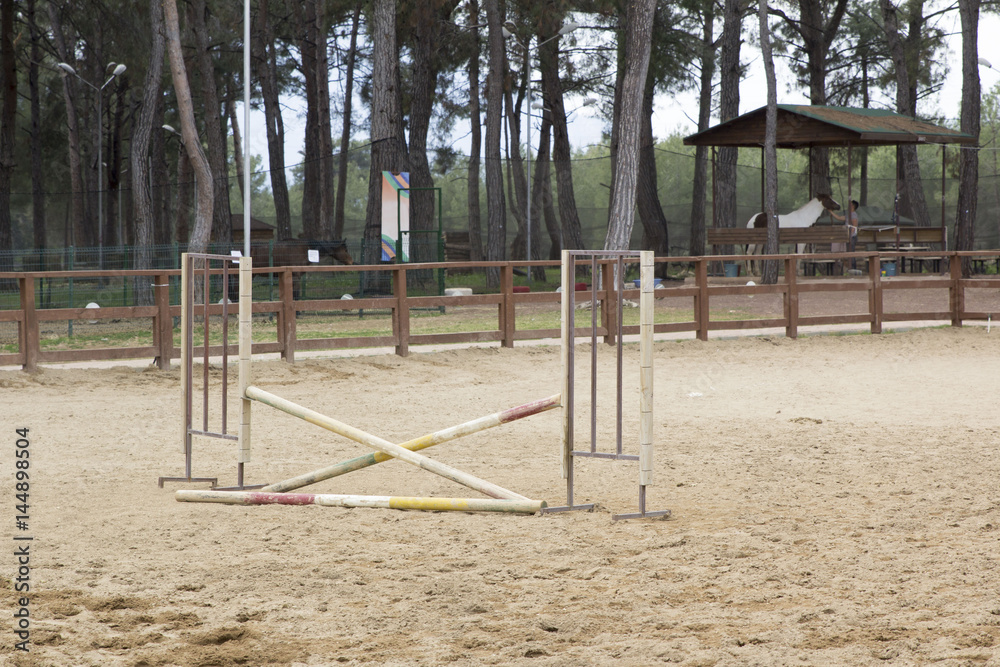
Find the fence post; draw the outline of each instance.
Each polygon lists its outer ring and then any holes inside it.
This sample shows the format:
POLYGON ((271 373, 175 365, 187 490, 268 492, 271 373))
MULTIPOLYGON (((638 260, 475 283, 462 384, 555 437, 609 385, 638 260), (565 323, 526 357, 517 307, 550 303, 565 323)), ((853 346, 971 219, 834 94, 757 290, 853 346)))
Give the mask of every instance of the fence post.
POLYGON ((883 310, 883 289, 881 281, 881 258, 877 253, 868 257, 868 271, 871 284, 869 291, 869 305, 871 317, 871 334, 882 334, 883 310))
POLYGON ((515 324, 515 308, 513 288, 513 271, 514 267, 512 263, 508 263, 501 267, 500 285, 502 298, 499 315, 501 339, 502 347, 514 348, 515 324))
POLYGON ((784 301, 785 306, 786 328, 786 337, 796 339, 799 313, 799 299, 797 277, 797 272, 798 260, 793 257, 785 258, 785 280, 787 289, 784 301))
POLYGON ((707 341, 709 332, 709 307, 708 284, 708 260, 703 257, 696 260, 695 272, 697 293, 694 303, 694 310, 697 338, 703 341, 707 341))
POLYGON ((35 304, 35 291, 34 278, 32 274, 26 274, 19 278, 20 304, 23 315, 20 331, 20 348, 24 356, 23 370, 32 372, 36 370, 40 351, 39 329, 35 304))
POLYGON ((170 312, 170 276, 166 274, 157 274, 154 280, 154 286, 155 304, 157 308, 157 315, 154 322, 154 334, 157 339, 158 355, 155 361, 159 369, 168 371, 173 353, 173 321, 170 312))
POLYGON ((405 265, 396 263, 392 269, 393 292, 395 296, 395 302, 392 319, 394 336, 396 337, 396 348, 395 353, 399 356, 408 356, 408 349, 410 330, 410 321, 407 291, 407 275, 405 265))
POLYGON ((949 289, 951 317, 951 325, 955 327, 961 327, 965 308, 965 303, 964 286, 962 282, 962 259, 956 252, 950 256, 949 261, 951 284, 949 289))
MULTIPOLYGON (((617 281, 624 281, 624 276, 616 276, 617 260, 602 260, 599 262, 601 277, 601 289, 604 294, 601 305, 602 318, 606 333, 604 339, 605 343, 609 345, 617 345, 617 320, 618 316, 617 281)), ((597 289, 596 277, 592 275, 591 279, 592 289, 597 289)))
MULTIPOLYGON (((71 276, 68 280, 68 308, 74 308, 73 299, 74 280, 71 276)), ((73 272, 75 260, 75 246, 70 246, 68 260, 68 270, 73 272)), ((68 322, 68 337, 72 338, 73 334, 73 321, 71 318, 68 322)))
POLYGON ((281 359, 289 363, 294 363, 294 355, 296 339, 296 313, 293 289, 293 276, 291 270, 286 267, 281 273, 279 279, 279 294, 282 305, 279 326, 281 330, 283 344, 281 352, 281 359))

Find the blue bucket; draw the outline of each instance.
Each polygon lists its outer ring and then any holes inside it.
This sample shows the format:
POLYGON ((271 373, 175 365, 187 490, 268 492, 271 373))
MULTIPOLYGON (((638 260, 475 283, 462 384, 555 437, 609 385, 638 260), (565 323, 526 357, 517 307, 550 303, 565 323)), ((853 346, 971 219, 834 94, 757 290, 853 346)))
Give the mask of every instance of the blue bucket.
POLYGON ((881 267, 882 271, 882 275, 887 276, 896 276, 896 262, 882 262, 881 267))
POLYGON ((734 263, 725 263, 724 266, 724 275, 731 278, 738 277, 739 273, 739 265, 734 263))

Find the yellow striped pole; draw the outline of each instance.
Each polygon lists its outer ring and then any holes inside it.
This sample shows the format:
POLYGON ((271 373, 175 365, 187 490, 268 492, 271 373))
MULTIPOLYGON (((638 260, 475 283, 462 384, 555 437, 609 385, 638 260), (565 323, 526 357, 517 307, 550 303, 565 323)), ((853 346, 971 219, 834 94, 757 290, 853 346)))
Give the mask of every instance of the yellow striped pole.
MULTIPOLYGON (((559 407, 561 403, 559 393, 549 397, 482 417, 402 443, 399 446, 410 451, 417 451, 536 414, 559 407)), ((286 492, 390 460, 391 456, 379 451, 345 461, 286 480, 263 487, 262 492, 286 492)))
POLYGON ((177 490, 174 495, 178 502, 196 502, 247 505, 264 505, 268 504, 382 508, 408 510, 443 511, 467 511, 535 514, 547 505, 544 501, 503 499, 484 499, 378 496, 327 494, 307 494, 269 493, 261 491, 233 491, 177 490))
POLYGON ((526 497, 427 457, 312 410, 253 386, 246 388, 246 397, 265 404, 370 447, 390 456, 406 462, 478 491, 490 497, 517 500, 528 500, 526 497))
POLYGON ((239 345, 238 349, 239 355, 238 370, 240 401, 238 442, 239 448, 237 463, 241 464, 251 461, 251 402, 245 395, 245 390, 252 383, 251 370, 252 340, 252 259, 248 255, 239 259, 239 322, 238 335, 239 345))
POLYGON ((640 298, 640 474, 640 486, 652 485, 653 475, 653 340, 654 318, 654 266, 653 251, 640 251, 640 262, 641 291, 640 298))

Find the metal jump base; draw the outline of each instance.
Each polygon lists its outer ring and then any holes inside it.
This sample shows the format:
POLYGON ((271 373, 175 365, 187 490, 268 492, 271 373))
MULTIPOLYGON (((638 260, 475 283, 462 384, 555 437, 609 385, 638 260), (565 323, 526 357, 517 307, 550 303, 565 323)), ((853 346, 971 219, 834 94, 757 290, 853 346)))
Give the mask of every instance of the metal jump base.
POLYGON ((638 461, 640 465, 639 494, 639 512, 613 515, 612 520, 665 517, 670 515, 670 510, 648 511, 646 507, 646 487, 652 484, 653 426, 652 409, 653 401, 652 345, 653 339, 653 253, 649 251, 564 250, 562 254, 562 290, 563 438, 562 461, 563 475, 567 482, 567 501, 565 506, 544 508, 542 513, 551 513, 594 509, 594 503, 578 504, 574 503, 574 460, 579 457, 612 460, 638 461), (616 296, 616 440, 614 452, 597 451, 597 294, 598 258, 614 260, 612 276, 605 278, 604 284, 613 286, 616 296), (638 258, 640 262, 640 350, 641 366, 640 431, 639 456, 623 452, 622 428, 623 406, 623 353, 622 330, 623 280, 626 258, 638 258), (592 280, 591 298, 590 447, 586 451, 575 448, 575 290, 575 268, 578 257, 589 257, 592 280))
MULTIPOLYGON (((182 257, 181 373, 185 477, 163 476, 158 478, 158 486, 162 488, 166 482, 188 483, 207 482, 217 489, 218 477, 196 477, 192 475, 193 436, 221 439, 239 443, 236 486, 225 489, 242 490, 258 488, 263 485, 248 486, 244 482, 244 465, 250 459, 249 415, 249 400, 240 400, 240 433, 230 433, 227 429, 228 407, 229 329, 230 304, 229 299, 230 263, 234 261, 233 256, 185 252, 182 257), (221 423, 217 429, 209 424, 209 325, 212 306, 209 299, 211 266, 212 261, 221 263, 223 297, 221 305, 222 329, 222 362, 221 423), (193 366, 195 305, 191 293, 195 279, 202 279, 204 299, 198 307, 203 318, 201 405, 201 422, 198 428, 194 422, 194 401, 195 395, 193 366), (202 260, 202 265, 196 269, 192 260, 202 260)), ((239 311, 240 395, 249 383, 249 373, 252 264, 250 258, 240 258, 239 281, 240 300, 239 311)))

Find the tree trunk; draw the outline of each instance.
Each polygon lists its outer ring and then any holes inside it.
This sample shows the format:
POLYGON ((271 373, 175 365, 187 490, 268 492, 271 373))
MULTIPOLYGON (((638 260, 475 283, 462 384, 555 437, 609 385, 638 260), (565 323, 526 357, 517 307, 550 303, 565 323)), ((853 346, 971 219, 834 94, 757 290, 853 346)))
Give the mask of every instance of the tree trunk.
MULTIPOLYGON (((719 121, 724 122, 739 116, 739 85, 741 77, 740 57, 742 22, 748 0, 725 0, 722 32, 720 46, 720 84, 719 121)), ((732 228, 740 225, 737 208, 737 171, 738 149, 733 147, 723 147, 718 150, 714 183, 715 212, 716 218, 712 223, 722 228, 732 228)), ((732 254, 733 246, 722 246, 718 250, 724 254, 732 254)))
MULTIPOLYGON (((155 121, 158 115, 158 103, 163 91, 161 86, 164 52, 163 15, 162 0, 149 0, 149 10, 152 40, 149 55, 149 62, 144 83, 142 104, 135 123, 132 139, 130 168, 133 176, 132 202, 136 224, 135 268, 142 270, 153 268, 151 247, 154 242, 154 217, 151 190, 149 149, 155 121)), ((153 305, 152 280, 148 277, 137 277, 134 282, 136 305, 153 305)), ((156 126, 156 132, 162 131, 156 126)))
MULTIPOLYGON (((512 214, 518 230, 509 250, 512 258, 525 258, 526 221, 528 208, 526 170, 531 159, 531 147, 527 146, 527 141, 522 142, 522 108, 531 102, 527 99, 529 70, 525 67, 520 74, 520 84, 517 88, 517 97, 516 101, 510 82, 512 77, 508 76, 505 81, 503 92, 503 102, 505 106, 508 136, 506 143, 508 154, 506 163, 507 171, 507 196, 512 202, 512 214), (521 149, 522 145, 526 146, 526 155, 522 156, 521 149)), ((549 151, 547 145, 545 149, 547 156, 549 151)))
MULTIPOLYGON (((108 108, 109 115, 113 120, 110 127, 108 148, 105 158, 107 181, 107 195, 105 201, 105 230, 104 237, 106 246, 110 241, 113 246, 127 245, 124 220, 120 220, 120 201, 122 186, 121 180, 122 172, 122 131, 124 116, 124 90, 128 87, 124 76, 115 79, 113 99, 118 100, 112 109, 108 108)), ((116 268, 129 268, 122 265, 116 268)))
MULTIPOLYGON (((11 185, 15 165, 14 150, 14 131, 16 119, 17 95, 16 56, 14 46, 14 0, 0 0, 0 94, 2 98, 0 105, 0 271, 13 271, 13 257, 11 252, 13 247, 11 208, 11 185)), ((7 285, 10 281, 5 280, 0 282, 7 285)))
MULTIPOLYGON (((799 0, 799 21, 787 20, 791 28, 801 38, 801 50, 805 52, 806 83, 809 89, 810 103, 814 105, 827 105, 826 81, 830 46, 837 34, 846 9, 847 0, 837 0, 832 4, 826 0, 799 0), (833 7, 828 18, 823 13, 828 7, 833 7)), ((824 147, 811 147, 810 152, 810 174, 811 196, 821 193, 830 194, 832 190, 829 172, 829 150, 824 147)))
POLYGON ((234 96, 235 92, 230 90, 226 97, 225 105, 225 109, 233 141, 233 153, 237 184, 240 192, 240 201, 245 201, 245 170, 252 169, 252 165, 248 164, 244 159, 243 150, 243 140, 238 118, 234 96))
POLYGON ((316 47, 317 114, 319 145, 319 192, 318 211, 320 239, 332 241, 334 229, 334 199, 335 190, 332 130, 332 123, 330 110, 329 61, 327 36, 324 27, 325 22, 321 11, 326 3, 316 2, 311 24, 311 28, 316 47))
MULTIPOLYGON (((534 170, 532 174, 532 190, 533 210, 541 213, 544 218, 545 227, 550 243, 549 253, 547 259, 557 260, 561 258, 564 230, 561 219, 557 215, 555 209, 555 199, 552 195, 551 188, 551 163, 549 147, 551 143, 552 125, 547 119, 543 119, 540 129, 534 170)), ((544 267, 535 267, 538 279, 544 279, 544 267)), ((537 229, 540 236, 540 225, 533 224, 533 233, 537 229)), ((533 250, 537 246, 533 236, 533 250)))
POLYGON ((371 29, 373 41, 371 125, 371 160, 363 255, 365 264, 379 264, 381 255, 382 195, 382 171, 400 172, 408 171, 408 158, 403 137, 402 114, 400 103, 400 79, 398 51, 396 40, 396 16, 394 0, 373 0, 371 29))
POLYGON ((301 216, 304 236, 310 238, 320 238, 322 234, 321 211, 322 155, 320 151, 321 143, 321 128, 319 118, 318 100, 319 90, 317 79, 318 70, 316 37, 312 19, 316 11, 316 0, 304 0, 290 3, 295 22, 296 38, 300 56, 300 70, 303 76, 306 102, 303 167, 303 188, 301 216))
MULTIPOLYGON (((652 128, 652 120, 655 82, 652 77, 647 76, 641 114, 641 129, 637 197, 637 208, 644 234, 644 248, 654 251, 655 256, 668 256, 670 252, 669 233, 666 219, 658 197, 658 182, 655 155, 655 146, 652 128)), ((657 265, 663 268, 667 265, 657 265)))
MULTIPOLYGON (((503 19, 499 7, 499 0, 485 0, 487 20, 489 68, 486 85, 486 124, 485 151, 488 218, 487 225, 487 261, 501 261, 505 259, 506 216, 502 177, 500 148, 503 83, 505 67, 505 56, 504 39, 501 31, 503 19)), ((493 290, 499 286, 499 269, 487 269, 487 286, 493 290)))
MULTIPOLYGON (((480 172, 482 143, 479 76, 480 76, 479 60, 481 47, 478 27, 473 29, 473 46, 469 62, 469 111, 471 130, 470 141, 471 139, 470 153, 467 170, 468 179, 467 186, 468 230, 471 261, 481 261, 483 257, 480 203, 480 172)), ((469 25, 477 25, 479 21, 479 7, 478 0, 469 0, 469 25)))
POLYGON ((204 113, 204 124, 208 151, 207 155, 213 176, 213 235, 220 243, 232 243, 232 222, 229 193, 229 184, 226 140, 221 120, 223 110, 218 93, 214 63, 210 49, 211 44, 206 22, 207 9, 205 0, 193 0, 191 15, 197 50, 196 62, 201 78, 204 113))
MULTIPOLYGON (((84 211, 84 184, 82 178, 81 144, 76 103, 75 87, 71 77, 64 73, 62 77, 64 98, 67 110, 70 188, 72 200, 71 205, 71 243, 75 246, 85 245, 87 240, 84 211)), ((64 10, 54 2, 48 2, 48 13, 52 29, 53 40, 60 62, 68 62, 70 58, 70 50, 67 45, 62 31, 61 16, 64 10)))
MULTIPOLYGON (((157 100, 153 123, 154 131, 151 136, 150 147, 150 168, 149 181, 153 210, 154 232, 154 245, 164 245, 173 243, 171 205, 173 201, 173 193, 170 183, 172 179, 169 174, 166 153, 166 133, 158 130, 164 125, 164 103, 162 94, 157 100)), ((154 261, 154 265, 158 268, 174 265, 154 261)))
POLYGON ((162 0, 164 10, 166 38, 172 78, 176 96, 182 136, 186 153, 190 161, 196 177, 198 208, 195 225, 191 234, 188 248, 190 252, 203 253, 207 250, 211 233, 214 204, 213 178, 211 168, 203 150, 198 136, 190 87, 184 63, 180 38, 179 21, 176 0, 162 0))
POLYGON ((46 206, 44 170, 42 148, 41 108, 38 65, 41 61, 41 34, 38 28, 36 9, 36 0, 28 0, 26 6, 30 43, 30 60, 28 66, 30 105, 31 169, 32 199, 32 214, 33 246, 39 256, 33 267, 37 270, 45 270, 45 265, 42 253, 46 247, 46 206))
POLYGON ((412 46, 412 62, 409 135, 410 184, 412 189, 410 199, 411 259, 420 262, 437 260, 437 246, 434 193, 427 188, 435 187, 427 154, 427 141, 438 76, 438 57, 437 52, 440 47, 440 25, 451 13, 456 3, 451 1, 442 3, 435 0, 418 0, 411 4, 409 32, 412 46))
MULTIPOLYGON (((884 24, 886 38, 896 74, 896 92, 897 112, 914 117, 916 104, 914 84, 915 74, 909 70, 918 66, 913 53, 908 54, 899 35, 897 11, 890 0, 879 0, 884 24)), ((913 217, 918 226, 930 226, 930 220, 922 187, 916 145, 899 145, 897 149, 898 180, 902 182, 903 197, 900 203, 900 211, 913 217)), ((912 10, 922 14, 922 1, 912 10)))
MULTIPOLYGON (((712 96, 712 81, 715 70, 714 20, 715 16, 715 3, 711 1, 704 3, 700 62, 698 132, 709 129, 711 122, 712 96)), ((706 210, 708 191, 708 146, 697 146, 695 152, 695 163, 692 186, 692 203, 690 227, 689 256, 699 256, 705 254, 706 226, 706 210)))
POLYGON ((195 195, 195 177, 191 162, 187 155, 186 149, 182 142, 178 152, 177 169, 177 201, 175 229, 176 233, 176 241, 181 244, 187 244, 190 240, 190 222, 193 211, 193 203, 195 195))
MULTIPOLYGON (((575 201, 572 173, 572 156, 562 88, 559 75, 559 38, 550 39, 562 25, 563 14, 557 12, 551 16, 554 22, 549 25, 549 30, 539 35, 540 41, 551 40, 539 47, 539 60, 547 114, 552 121, 553 139, 552 158, 555 171, 559 213, 562 230, 562 248, 567 249, 583 249, 583 244, 581 224, 575 201)), ((533 248, 532 259, 541 259, 540 249, 533 248)), ((540 226, 533 226, 532 241, 534 245, 536 229, 540 233, 540 226)))
MULTIPOLYGON (((768 4, 766 0, 759 0, 759 13, 761 53, 765 70, 767 90, 767 104, 765 126, 764 157, 764 191, 765 195, 764 210, 767 217, 767 238, 765 246, 765 254, 776 254, 778 250, 777 176, 776 132, 777 128, 777 103, 776 82, 768 21, 768 4)), ((778 265, 776 260, 764 261, 762 284, 776 284, 778 277, 778 265)))
MULTIPOLYGON (((978 143, 980 132, 981 84, 979 77, 978 48, 978 30, 980 7, 980 0, 958 0, 962 29, 962 62, 963 82, 961 112, 961 131, 975 137, 978 143)), ((978 150, 970 147, 960 151, 958 205, 955 229, 955 249, 959 251, 974 250, 975 226, 978 199, 979 159, 978 150)), ((962 260, 962 274, 967 277, 971 272, 971 260, 965 256, 962 260)))
POLYGON ((334 228, 333 235, 335 239, 343 239, 344 231, 348 160, 349 155, 352 115, 352 103, 354 80, 354 72, 357 54, 357 45, 360 20, 360 14, 362 5, 360 1, 355 5, 353 16, 349 50, 345 67, 345 86, 343 106, 343 121, 340 146, 334 228))
POLYGON ((285 170, 284 135, 278 88, 277 60, 275 49, 275 38, 269 14, 269 0, 259 0, 257 17, 259 38, 250 41, 255 53, 255 57, 260 65, 260 83, 263 97, 270 172, 269 173, 276 217, 277 240, 283 241, 292 239, 290 204, 285 170))
POLYGON ((619 119, 620 129, 617 165, 614 180, 614 192, 610 210, 608 234, 605 243, 605 250, 628 250, 634 220, 637 180, 643 92, 648 70, 655 0, 635 0, 630 3, 627 10, 625 51, 626 65, 622 88, 623 98, 619 119))

